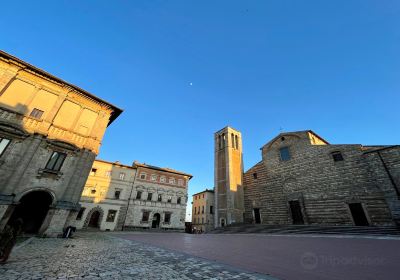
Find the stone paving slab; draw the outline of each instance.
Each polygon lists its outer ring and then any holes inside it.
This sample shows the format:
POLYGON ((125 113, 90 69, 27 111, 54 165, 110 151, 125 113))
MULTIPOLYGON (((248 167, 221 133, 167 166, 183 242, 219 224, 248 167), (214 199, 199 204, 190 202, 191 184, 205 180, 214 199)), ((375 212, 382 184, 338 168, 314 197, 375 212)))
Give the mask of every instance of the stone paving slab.
POLYGON ((0 266, 0 278, 4 280, 25 279, 147 279, 246 279, 252 280, 261 279, 276 279, 265 275, 251 273, 221 264, 156 247, 133 241, 125 240, 99 233, 81 233, 74 239, 35 238, 24 246, 16 249, 12 254, 7 264, 0 266))

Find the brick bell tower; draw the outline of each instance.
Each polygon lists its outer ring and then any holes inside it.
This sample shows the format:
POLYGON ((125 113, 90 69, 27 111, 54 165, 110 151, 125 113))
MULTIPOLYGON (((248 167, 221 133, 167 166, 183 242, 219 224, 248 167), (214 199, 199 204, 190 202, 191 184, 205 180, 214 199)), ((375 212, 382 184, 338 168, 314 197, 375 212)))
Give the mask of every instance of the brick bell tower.
POLYGON ((227 126, 214 134, 215 155, 214 172, 215 200, 215 212, 214 227, 222 227, 230 224, 243 222, 244 206, 243 181, 242 141, 241 133, 231 127, 227 126))

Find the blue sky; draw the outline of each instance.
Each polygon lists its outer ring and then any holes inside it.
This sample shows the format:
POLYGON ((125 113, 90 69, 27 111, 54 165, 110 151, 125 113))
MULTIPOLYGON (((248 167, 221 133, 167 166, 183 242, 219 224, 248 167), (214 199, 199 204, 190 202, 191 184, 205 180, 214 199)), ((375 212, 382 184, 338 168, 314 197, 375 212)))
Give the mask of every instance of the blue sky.
POLYGON ((75 84, 124 109, 124 113, 108 128, 99 158, 131 164, 134 160, 164 167, 170 167, 193 174, 189 195, 213 185, 213 133, 228 124, 242 132, 244 149, 245 170, 260 160, 259 147, 282 131, 311 129, 332 143, 400 144, 399 114, 400 94, 400 1, 319 1, 204 1, 71 1, 8 1, 2 4, 0 48, 63 79, 75 84))

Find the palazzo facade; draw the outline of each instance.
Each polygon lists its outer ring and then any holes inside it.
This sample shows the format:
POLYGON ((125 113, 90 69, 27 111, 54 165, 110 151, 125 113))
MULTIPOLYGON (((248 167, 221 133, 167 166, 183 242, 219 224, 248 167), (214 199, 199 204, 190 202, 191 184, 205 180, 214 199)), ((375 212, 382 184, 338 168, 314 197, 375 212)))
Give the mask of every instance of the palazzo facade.
POLYGON ((20 218, 24 221, 23 230, 27 233, 37 233, 51 236, 62 233, 64 227, 74 221, 80 207, 79 202, 83 188, 95 158, 98 153, 105 130, 118 116, 122 111, 118 108, 78 87, 68 83, 9 54, 0 51, 0 231, 8 224, 20 218))
POLYGON ((101 230, 124 230, 147 229, 176 230, 183 231, 185 226, 185 217, 187 202, 188 183, 192 175, 168 168, 162 168, 150 165, 134 162, 132 166, 122 164, 118 162, 109 162, 101 160, 95 160, 90 175, 83 191, 80 203, 82 207, 75 221, 76 228, 97 228, 101 230))

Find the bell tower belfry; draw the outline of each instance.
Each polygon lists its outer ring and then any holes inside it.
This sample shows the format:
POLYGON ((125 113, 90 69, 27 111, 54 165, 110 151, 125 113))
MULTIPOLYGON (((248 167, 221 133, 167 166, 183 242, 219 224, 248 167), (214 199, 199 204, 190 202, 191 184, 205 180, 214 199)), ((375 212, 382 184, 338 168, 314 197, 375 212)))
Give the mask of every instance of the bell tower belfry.
POLYGON ((243 181, 242 141, 241 133, 231 127, 227 126, 214 134, 214 143, 215 147, 214 151, 215 155, 214 172, 215 200, 215 210, 214 227, 222 227, 234 223, 243 223, 244 206, 243 181))

